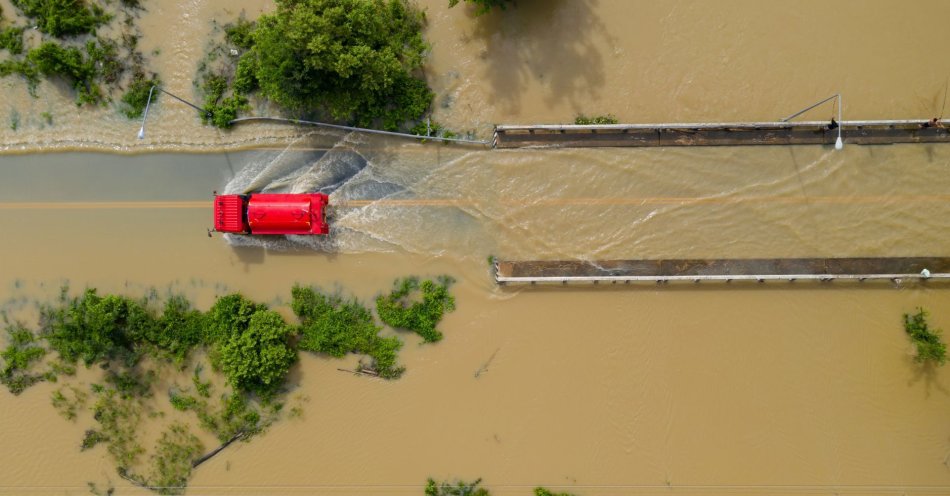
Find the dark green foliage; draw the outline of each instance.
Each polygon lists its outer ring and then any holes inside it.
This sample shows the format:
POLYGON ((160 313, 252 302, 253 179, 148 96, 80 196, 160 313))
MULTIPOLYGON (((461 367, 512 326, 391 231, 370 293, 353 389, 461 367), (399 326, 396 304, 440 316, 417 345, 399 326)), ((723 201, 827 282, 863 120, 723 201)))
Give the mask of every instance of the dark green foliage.
POLYGON ((295 286, 292 291, 292 308, 301 321, 299 348, 304 350, 328 354, 335 357, 342 357, 348 353, 366 354, 373 359, 372 369, 383 378, 397 378, 405 369, 396 365, 402 342, 396 337, 379 337, 378 332, 382 329, 375 324, 371 311, 354 300, 344 300, 338 296, 328 296, 308 287, 295 286))
POLYGON ((245 330, 233 333, 225 340, 219 341, 216 358, 216 364, 226 375, 230 384, 237 389, 265 394, 274 392, 283 382, 285 376, 296 359, 296 350, 290 346, 288 341, 293 332, 293 328, 286 324, 281 316, 274 311, 260 310, 250 316, 245 330))
POLYGON ((191 350, 203 342, 205 335, 205 328, 207 321, 203 313, 192 308, 187 299, 180 295, 173 295, 166 301, 162 314, 154 328, 154 334, 146 337, 148 341, 158 349, 168 353, 179 363, 183 363, 191 350))
MULTIPOLYGON (((41 333, 63 359, 70 363, 81 360, 88 366, 94 363, 118 360, 128 367, 133 367, 145 353, 167 357, 183 363, 191 350, 200 345, 205 337, 206 320, 202 313, 192 309, 186 299, 180 296, 172 296, 165 303, 164 310, 160 316, 147 306, 146 301, 115 295, 100 296, 92 288, 77 298, 68 298, 65 289, 58 305, 41 308, 41 333)), ((118 387, 131 378, 121 376, 124 372, 117 372, 118 387)), ((140 377, 133 380, 148 379, 140 377)))
POLYGON ((612 124, 616 124, 620 121, 612 114, 609 114, 591 117, 587 117, 582 114, 576 117, 574 124, 579 125, 593 125, 612 124))
POLYGON ((262 94, 287 109, 304 112, 321 109, 335 119, 367 126, 378 122, 388 129, 394 129, 406 122, 420 118, 431 103, 432 94, 422 79, 413 76, 413 72, 420 68, 428 46, 423 39, 424 14, 404 0, 278 0, 277 13, 262 16, 253 37, 256 74, 262 94))
POLYGON ((265 305, 254 302, 245 298, 240 293, 234 293, 219 298, 208 312, 208 320, 205 328, 204 341, 208 345, 227 340, 232 334, 238 334, 247 329, 251 317, 256 313, 267 309, 265 305))
POLYGON ((52 36, 57 37, 94 33, 97 28, 111 19, 97 3, 88 4, 83 0, 11 0, 14 6, 18 8, 24 15, 33 19, 40 30, 52 36))
POLYGON ((397 280, 391 293, 385 296, 379 296, 376 301, 377 312, 381 320, 391 327, 410 330, 419 334, 427 342, 435 342, 442 339, 442 333, 435 329, 445 312, 454 310, 455 306, 454 298, 447 289, 455 281, 447 276, 440 276, 437 281, 427 280, 421 281, 415 277, 397 280))
POLYGON ((208 321, 205 330, 204 340, 206 344, 213 344, 228 339, 232 334, 241 333, 246 329, 251 320, 251 316, 258 312, 267 310, 267 306, 247 299, 239 293, 232 293, 217 300, 208 312, 208 321))
POLYGON ((905 330, 917 348, 917 353, 914 359, 919 362, 931 362, 942 366, 946 361, 946 344, 941 341, 940 337, 941 331, 938 329, 931 329, 927 321, 928 312, 919 307, 915 314, 904 314, 903 317, 905 330))
POLYGON ((257 62, 256 55, 251 52, 243 55, 237 64, 234 81, 234 89, 235 93, 245 95, 253 91, 257 90, 259 86, 256 75, 257 67, 257 62))
POLYGON ((478 487, 481 482, 480 478, 472 482, 457 481, 453 484, 445 481, 438 483, 429 477, 424 492, 425 496, 490 496, 490 492, 486 489, 482 487, 478 487))
POLYGON ((235 23, 224 26, 225 35, 228 43, 242 49, 247 50, 251 49, 254 43, 253 38, 253 34, 255 27, 255 23, 249 21, 242 17, 235 23))
POLYGON ((245 96, 236 94, 222 100, 218 103, 210 106, 206 105, 205 109, 208 113, 204 119, 219 128, 225 129, 231 127, 231 121, 237 118, 239 111, 249 110, 248 100, 245 96))
POLYGON ((136 363, 141 353, 132 346, 133 339, 151 335, 155 320, 141 302, 115 295, 99 296, 95 289, 88 289, 79 297, 69 298, 64 290, 59 306, 47 306, 41 309, 41 327, 43 335, 64 360, 71 363, 81 359, 86 365, 121 357, 126 363, 136 363))
POLYGON ((8 326, 6 330, 9 340, 9 344, 0 354, 0 358, 3 362, 0 371, 0 382, 8 388, 13 394, 18 395, 35 383, 44 380, 44 375, 33 373, 30 370, 33 364, 41 359, 47 351, 36 342, 36 336, 19 322, 8 326))
POLYGON ((534 495, 537 496, 577 496, 572 493, 564 492, 555 493, 543 487, 536 487, 534 490, 534 495))
POLYGON ((102 91, 98 83, 100 76, 107 79, 117 77, 116 47, 112 44, 89 41, 86 45, 86 54, 76 47, 64 47, 54 42, 47 41, 27 53, 26 62, 32 64, 38 73, 48 77, 60 77, 70 83, 77 93, 77 104, 81 105, 86 103, 95 104, 103 101, 102 91))
POLYGON ((0 30, 0 49, 5 49, 14 55, 18 55, 22 53, 24 48, 23 41, 23 33, 26 28, 20 27, 8 27, 0 30))
MULTIPOLYGON (((474 5, 476 8, 476 15, 481 15, 487 13, 494 7, 498 7, 502 10, 505 10, 509 4, 513 4, 513 0, 464 0, 467 2, 474 5)), ((449 8, 453 7, 458 4, 461 0, 449 0, 449 8)))

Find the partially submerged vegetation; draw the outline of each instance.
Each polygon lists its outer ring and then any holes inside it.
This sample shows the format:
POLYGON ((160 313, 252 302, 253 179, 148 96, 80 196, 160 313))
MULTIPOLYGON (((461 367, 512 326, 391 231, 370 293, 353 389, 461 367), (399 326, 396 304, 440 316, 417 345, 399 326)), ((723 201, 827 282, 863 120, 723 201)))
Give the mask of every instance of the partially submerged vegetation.
POLYGON ((435 342, 442 339, 442 333, 435 328, 446 312, 454 310, 455 306, 454 298, 447 289, 454 281, 451 277, 444 276, 434 280, 424 280, 420 282, 419 278, 411 277, 398 280, 394 283, 394 289, 387 295, 378 297, 376 301, 377 311, 382 321, 393 328, 405 329, 417 333, 427 342, 435 342))
POLYGON ((941 333, 940 329, 932 329, 927 321, 928 314, 923 308, 918 308, 916 313, 903 315, 904 328, 916 348, 915 360, 918 362, 924 362, 942 365, 946 363, 946 345, 940 338, 941 333))
POLYGON ((470 482, 459 480, 452 482, 444 481, 438 482, 431 478, 428 478, 424 491, 425 496, 490 496, 490 492, 483 487, 479 487, 481 480, 480 478, 470 482))
POLYGON ((580 114, 575 119, 574 124, 579 125, 593 125, 616 124, 620 121, 612 114, 597 115, 590 117, 580 114))
MULTIPOLYGON (((475 7, 475 14, 478 16, 488 13, 492 8, 497 7, 504 11, 509 5, 514 4, 514 0, 463 0, 475 7)), ((459 4, 460 0, 449 0, 449 8, 453 7, 459 4)))
MULTIPOLYGON (((139 8, 137 1, 124 0, 117 3, 110 3, 110 12, 96 1, 74 0, 12 0, 13 5, 40 32, 33 38, 38 41, 29 46, 24 39, 25 30, 30 26, 17 25, 7 26, 0 30, 0 49, 5 49, 10 56, 0 59, 0 77, 17 74, 25 79, 30 94, 35 97, 41 78, 64 81, 74 93, 77 106, 88 105, 98 106, 111 102, 113 93, 126 90, 119 99, 121 112, 132 118, 140 116, 146 104, 142 88, 147 96, 147 88, 159 83, 158 75, 147 71, 144 57, 138 50, 137 46, 140 35, 134 23, 134 10, 139 8), (99 28, 114 21, 118 16, 122 19, 115 39, 98 35, 99 28)), ((4 25, 8 20, 0 19, 4 25)))
MULTIPOLYGON (((105 446, 121 478, 166 495, 183 493, 193 469, 234 442, 251 440, 281 418, 289 387, 286 379, 301 350, 337 357, 352 353, 366 355, 371 361, 357 370, 386 379, 397 379, 405 369, 397 363, 402 341, 398 336, 383 336, 370 310, 356 300, 310 287, 294 286, 291 306, 300 323, 287 322, 279 313, 238 293, 221 296, 206 313, 192 307, 186 298, 173 294, 161 301, 154 292, 139 299, 88 289, 74 296, 64 287, 57 301, 41 305, 37 330, 4 316, 8 344, 0 354, 0 379, 14 395, 41 381, 63 381, 51 395, 52 406, 68 421, 91 415, 97 426, 86 430, 78 447, 83 451, 105 446), (87 385, 68 378, 75 374, 77 364, 101 369, 97 382, 87 385), (145 424, 160 423, 162 432, 155 446, 144 446, 140 433, 145 424), (192 422, 163 422, 168 409, 193 413, 192 422), (195 429, 214 435, 221 445, 206 452, 195 429), (164 391, 157 390, 158 384, 171 379, 173 386, 164 391)), ((438 284, 408 277, 427 305, 405 307, 413 316, 409 322, 425 322, 430 332, 455 301, 446 291, 451 279, 443 276, 438 284)))
MULTIPOLYGON (((490 490, 480 486, 482 479, 477 479, 471 482, 467 482, 463 480, 457 480, 452 482, 446 481, 438 482, 430 477, 427 481, 424 491, 425 496, 490 496, 490 490)), ((539 486, 534 488, 533 492, 534 496, 577 496, 572 493, 564 492, 555 492, 539 486)))

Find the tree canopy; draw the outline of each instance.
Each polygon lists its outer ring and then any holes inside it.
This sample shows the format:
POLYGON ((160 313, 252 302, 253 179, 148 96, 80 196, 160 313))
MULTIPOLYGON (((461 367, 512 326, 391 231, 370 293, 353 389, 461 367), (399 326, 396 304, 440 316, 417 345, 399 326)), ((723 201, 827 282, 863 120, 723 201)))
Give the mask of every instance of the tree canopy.
POLYGON ((218 348, 217 362, 233 386, 242 390, 267 393, 282 385, 285 376, 296 359, 296 350, 289 345, 288 341, 294 331, 277 312, 269 310, 260 310, 251 315, 245 328, 232 333, 218 348))
POLYGON ((429 47, 422 37, 425 15, 406 0, 277 0, 277 12, 261 17, 253 34, 251 49, 242 56, 239 67, 244 87, 258 87, 263 95, 289 110, 305 113, 324 112, 334 119, 368 127, 380 122, 386 129, 396 129, 407 122, 420 118, 427 109, 433 96, 425 81, 416 74, 429 47), (256 85, 245 81, 250 74, 256 79, 256 85))

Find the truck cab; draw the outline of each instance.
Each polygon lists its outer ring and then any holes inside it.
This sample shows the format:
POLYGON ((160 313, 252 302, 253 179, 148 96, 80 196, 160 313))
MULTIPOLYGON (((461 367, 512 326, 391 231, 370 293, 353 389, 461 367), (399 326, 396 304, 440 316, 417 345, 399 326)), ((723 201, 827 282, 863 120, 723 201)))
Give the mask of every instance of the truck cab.
POLYGON ((252 235, 326 235, 330 232, 326 219, 326 207, 328 203, 328 195, 320 193, 292 194, 261 194, 241 195, 214 195, 214 231, 226 233, 252 235))

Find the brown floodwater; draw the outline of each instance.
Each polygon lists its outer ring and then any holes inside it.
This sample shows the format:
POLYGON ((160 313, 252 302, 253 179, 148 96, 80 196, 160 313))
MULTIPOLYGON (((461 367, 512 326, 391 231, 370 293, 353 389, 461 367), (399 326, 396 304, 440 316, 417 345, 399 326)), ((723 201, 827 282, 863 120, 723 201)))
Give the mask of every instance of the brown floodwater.
MULTIPOLYGON (((31 100, 21 81, 1 79, 0 113, 17 108, 22 126, 0 131, 5 150, 216 151, 208 154, 154 153, 129 155, 76 153, 0 155, 0 297, 4 310, 28 312, 34 298, 53 298, 62 284, 141 294, 151 286, 183 291, 207 308, 214 295, 233 289, 280 307, 295 282, 342 288, 367 301, 407 274, 455 276, 458 309, 443 320, 444 341, 424 347, 410 335, 400 357, 408 372, 390 383, 336 371, 353 363, 306 355, 292 375, 293 394, 307 398, 303 419, 282 421, 249 444, 236 444, 196 470, 188 494, 419 494, 426 477, 482 479, 495 495, 527 495, 536 484, 583 494, 950 494, 950 374, 918 367, 900 323, 901 313, 928 307, 935 327, 950 328, 950 287, 938 285, 846 284, 686 285, 583 288, 496 288, 486 258, 605 258, 947 255, 950 146, 747 147, 631 150, 484 150, 256 125, 223 132, 201 127, 189 108, 162 99, 150 115, 146 140, 134 139, 138 126, 110 110, 79 110, 52 85, 31 100), (329 241, 208 239, 211 191, 300 190, 332 189, 334 229, 329 241), (50 109, 52 128, 39 114, 50 109)), ((433 47, 426 73, 436 93, 436 119, 484 137, 493 123, 570 122, 577 113, 613 113, 626 122, 775 119, 838 91, 844 95, 845 118, 925 118, 941 114, 950 58, 940 55, 950 4, 943 2, 768 2, 520 0, 514 10, 473 20, 464 7, 447 10, 443 0, 425 1, 433 47)), ((77 446, 92 419, 65 422, 48 403, 54 385, 42 384, 17 397, 0 390, 0 494, 88 494, 87 481, 113 481, 121 494, 137 493, 119 478, 102 447, 81 454, 77 446)), ((191 96, 194 67, 212 29, 207 20, 229 21, 243 9, 253 17, 270 2, 146 1, 143 42, 171 91, 191 96)), ((824 106, 809 116, 831 117, 824 106)))

